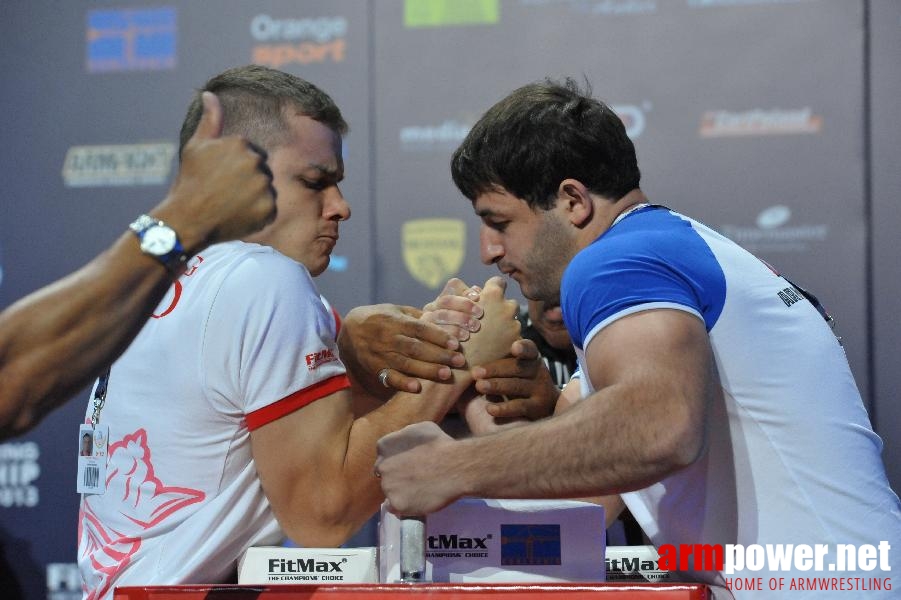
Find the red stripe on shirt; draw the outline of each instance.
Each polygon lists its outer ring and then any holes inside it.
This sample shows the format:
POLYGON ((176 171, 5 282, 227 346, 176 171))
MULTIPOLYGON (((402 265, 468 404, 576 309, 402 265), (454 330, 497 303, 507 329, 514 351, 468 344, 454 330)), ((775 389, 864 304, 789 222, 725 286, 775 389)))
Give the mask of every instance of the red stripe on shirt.
POLYGON ((338 333, 340 333, 341 325, 342 323, 340 315, 337 310, 332 307, 332 313, 334 317, 335 321, 335 333, 337 338, 338 333))
POLYGON ((340 374, 319 382, 309 387, 298 391, 274 403, 247 414, 246 419, 248 429, 252 431, 291 413, 319 399, 351 386, 347 374, 340 374))

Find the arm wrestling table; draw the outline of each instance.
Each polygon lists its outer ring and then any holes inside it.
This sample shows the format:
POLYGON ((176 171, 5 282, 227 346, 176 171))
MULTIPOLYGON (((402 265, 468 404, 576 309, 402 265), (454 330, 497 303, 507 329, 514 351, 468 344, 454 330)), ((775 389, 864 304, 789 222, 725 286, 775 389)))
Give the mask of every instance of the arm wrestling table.
POLYGON ((564 600, 575 599, 598 600, 710 600, 712 596, 707 586, 699 584, 645 584, 611 583, 583 584, 571 583, 553 584, 352 584, 330 585, 194 585, 119 587, 115 589, 114 600, 393 600, 397 598, 408 600, 510 600, 521 597, 531 600, 564 600))

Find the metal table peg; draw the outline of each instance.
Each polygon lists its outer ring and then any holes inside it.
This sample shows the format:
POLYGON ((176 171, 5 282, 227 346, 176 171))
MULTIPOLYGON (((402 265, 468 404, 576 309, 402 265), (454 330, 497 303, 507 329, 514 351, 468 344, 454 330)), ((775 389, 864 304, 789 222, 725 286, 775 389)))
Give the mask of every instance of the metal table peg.
POLYGON ((402 583, 423 583, 427 581, 426 568, 426 517, 402 517, 400 521, 400 578, 402 583))

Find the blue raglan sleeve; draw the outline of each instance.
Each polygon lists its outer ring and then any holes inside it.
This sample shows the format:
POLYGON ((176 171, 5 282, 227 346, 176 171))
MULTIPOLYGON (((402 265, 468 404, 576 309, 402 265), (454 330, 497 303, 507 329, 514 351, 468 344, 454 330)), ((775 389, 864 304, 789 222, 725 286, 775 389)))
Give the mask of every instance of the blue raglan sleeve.
POLYGON ((667 212, 661 215, 637 215, 626 220, 577 254, 565 271, 561 287, 561 304, 566 324, 575 346, 583 350, 592 337, 609 323, 635 312, 657 308, 666 308, 686 311, 701 318, 709 331, 721 311, 725 296, 725 277, 709 246, 691 227, 667 212))

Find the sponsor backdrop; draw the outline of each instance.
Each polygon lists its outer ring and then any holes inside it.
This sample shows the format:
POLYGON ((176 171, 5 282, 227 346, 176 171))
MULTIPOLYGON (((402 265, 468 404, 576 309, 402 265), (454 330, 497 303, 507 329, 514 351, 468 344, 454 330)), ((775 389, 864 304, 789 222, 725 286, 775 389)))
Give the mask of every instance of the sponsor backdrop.
MULTIPOLYGON (((114 240, 137 214, 159 202, 174 174, 178 127, 194 88, 226 67, 255 61, 307 77, 333 95, 352 126, 345 146, 347 177, 343 189, 354 210, 329 269, 319 280, 322 291, 342 313, 359 304, 386 301, 420 305, 432 298, 451 275, 481 283, 494 272, 478 262, 478 222, 449 179, 449 155, 481 113, 514 87, 547 76, 584 79, 618 112, 635 142, 649 198, 695 216, 738 241, 818 295, 835 315, 853 369, 886 444, 886 459, 896 487, 901 483, 901 410, 893 400, 901 382, 895 349, 901 346, 901 280, 898 276, 897 231, 901 222, 897 97, 901 96, 901 5, 895 0, 285 0, 189 2, 9 0, 0 23, 0 107, 6 117, 0 157, 4 194, 0 216, 0 308, 77 268, 114 240)), ((81 597, 74 566, 78 498, 75 492, 76 432, 87 401, 86 391, 28 435, 0 444, 0 585, 4 597, 65 600, 81 597)), ((356 540, 371 543, 372 527, 356 540)))

